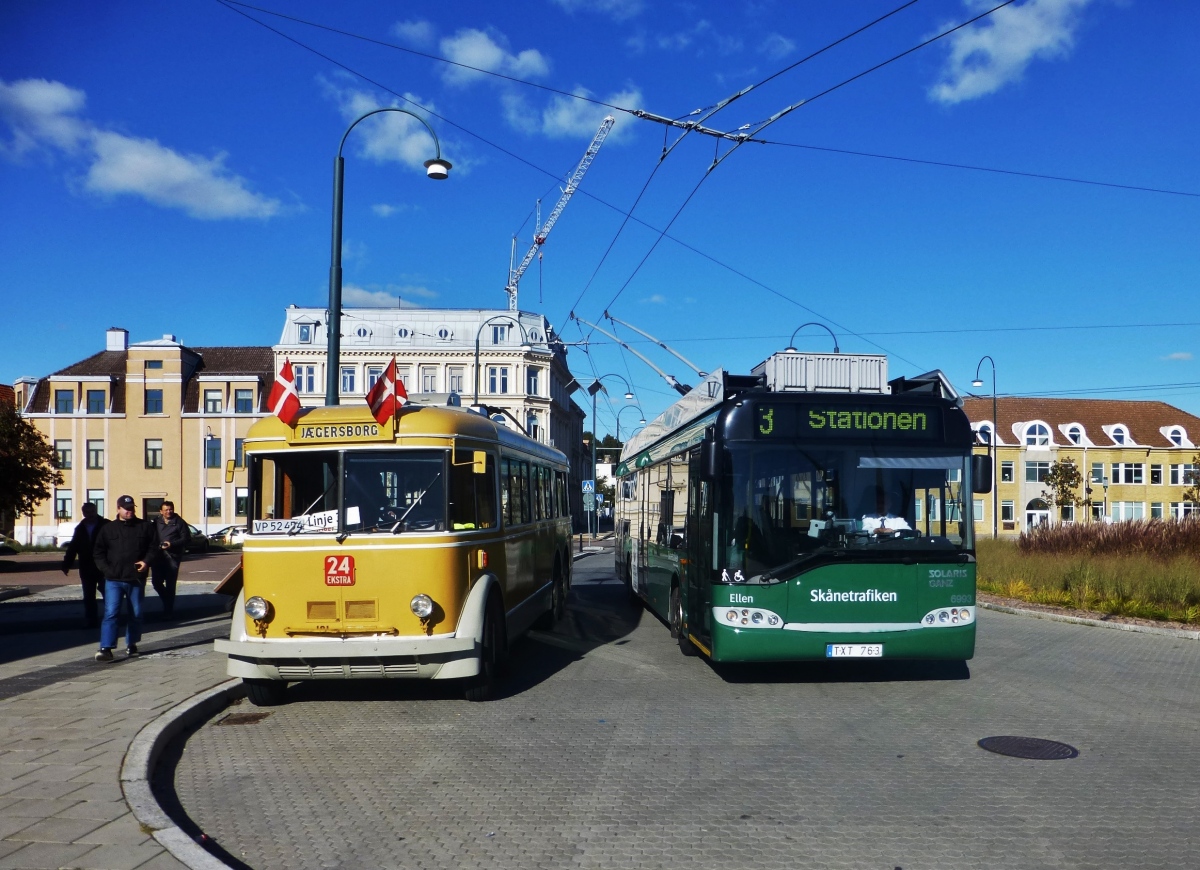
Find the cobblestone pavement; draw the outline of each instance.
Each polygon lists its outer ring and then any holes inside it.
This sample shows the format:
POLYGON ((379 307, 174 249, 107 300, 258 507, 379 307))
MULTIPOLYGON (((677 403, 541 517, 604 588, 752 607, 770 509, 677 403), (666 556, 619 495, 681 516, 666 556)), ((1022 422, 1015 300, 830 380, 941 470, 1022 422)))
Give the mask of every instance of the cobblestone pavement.
POLYGON ((206 723, 160 765, 160 785, 233 860, 255 868, 609 868, 700 866, 772 868, 1188 868, 1197 866, 1200 739, 1200 646, 1195 641, 1078 626, 981 610, 977 656, 966 668, 895 663, 822 663, 760 669, 720 668, 681 656, 661 622, 628 606, 605 553, 578 561, 568 618, 552 633, 535 634, 518 646, 504 697, 485 705, 463 702, 449 686, 393 682, 294 684, 290 703, 252 724, 206 723), (1020 760, 983 751, 975 742, 991 735, 1022 735, 1064 741, 1079 749, 1078 758, 1057 761, 1020 760))

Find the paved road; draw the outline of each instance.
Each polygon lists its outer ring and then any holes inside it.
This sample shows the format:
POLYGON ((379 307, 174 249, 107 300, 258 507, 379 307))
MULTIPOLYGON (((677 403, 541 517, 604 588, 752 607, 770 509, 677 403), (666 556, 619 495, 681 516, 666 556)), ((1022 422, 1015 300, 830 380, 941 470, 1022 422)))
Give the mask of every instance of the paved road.
POLYGON ((554 633, 531 636, 515 651, 515 673, 500 701, 470 705, 437 684, 371 683, 293 685, 291 703, 254 724, 205 724, 160 768, 161 784, 231 858, 252 867, 599 868, 704 866, 772 868, 1183 868, 1196 866, 1200 809, 1200 643, 980 611, 978 653, 968 670, 893 663, 839 663, 755 669, 720 668, 681 656, 658 619, 627 606, 607 554, 578 561, 569 617, 554 633), (975 742, 989 735, 1026 735, 1064 741, 1080 749, 1078 758, 1058 761, 1019 760, 983 751, 975 742))

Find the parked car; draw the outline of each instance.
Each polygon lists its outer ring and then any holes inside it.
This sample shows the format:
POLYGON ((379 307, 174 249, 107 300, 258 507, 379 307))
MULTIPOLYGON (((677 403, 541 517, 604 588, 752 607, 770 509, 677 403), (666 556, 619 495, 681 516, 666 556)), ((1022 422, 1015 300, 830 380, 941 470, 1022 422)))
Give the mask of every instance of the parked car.
POLYGON ((0 555, 15 555, 20 551, 14 546, 15 542, 0 535, 0 555))
POLYGON ((209 548, 209 539, 202 530, 188 523, 189 535, 189 540, 185 546, 185 553, 200 552, 206 552, 209 548))
POLYGON ((230 525, 210 534, 209 538, 212 542, 228 546, 243 544, 246 528, 242 525, 230 525))

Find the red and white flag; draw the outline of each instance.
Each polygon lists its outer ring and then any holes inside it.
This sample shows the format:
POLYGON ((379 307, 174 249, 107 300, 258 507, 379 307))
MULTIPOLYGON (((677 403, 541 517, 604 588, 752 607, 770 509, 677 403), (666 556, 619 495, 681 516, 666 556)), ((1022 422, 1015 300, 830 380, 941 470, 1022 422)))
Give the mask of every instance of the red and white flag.
POLYGON ((366 400, 372 414, 379 424, 383 425, 397 414, 399 410, 408 400, 407 392, 402 381, 397 380, 395 358, 393 357, 383 374, 376 382, 366 396, 366 400))
POLYGON ((286 359, 276 378, 268 397, 268 405, 272 413, 281 419, 285 424, 290 426, 294 425, 301 411, 301 404, 298 396, 292 368, 289 360, 286 359))

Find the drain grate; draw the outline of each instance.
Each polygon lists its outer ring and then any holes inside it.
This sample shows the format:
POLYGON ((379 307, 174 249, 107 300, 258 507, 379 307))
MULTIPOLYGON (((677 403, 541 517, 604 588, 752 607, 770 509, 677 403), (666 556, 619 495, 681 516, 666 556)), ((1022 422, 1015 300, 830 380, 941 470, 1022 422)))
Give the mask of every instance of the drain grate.
POLYGON ((217 723, 217 725, 241 725, 256 724, 272 714, 269 712, 254 712, 252 713, 236 713, 228 715, 217 723))
POLYGON ((978 744, 981 748, 999 754, 1012 757, 1040 760, 1057 760, 1075 758, 1080 754, 1077 749, 1065 743, 1039 738, 1016 736, 993 736, 979 740, 978 744))

